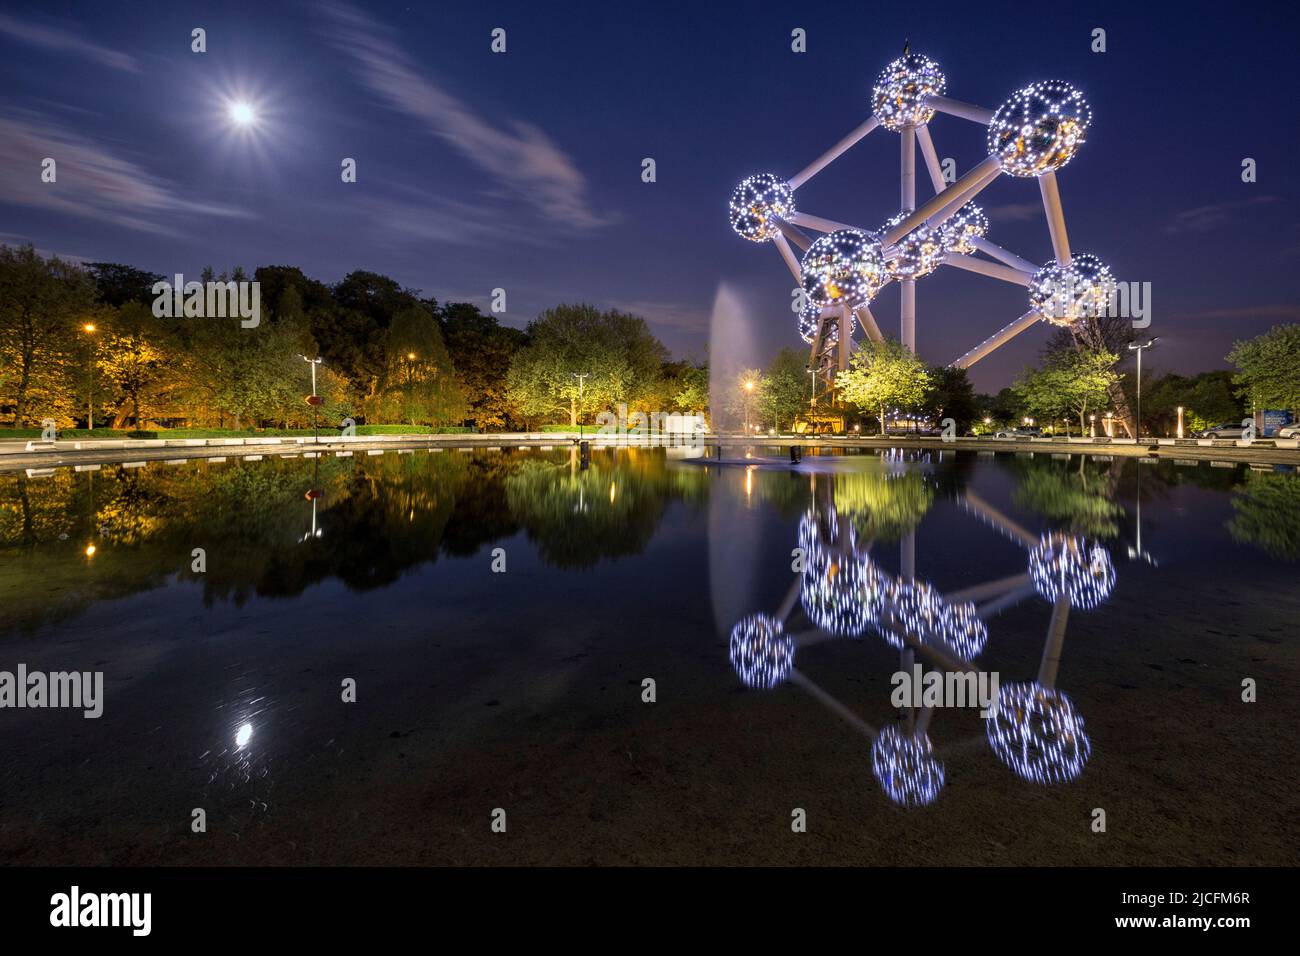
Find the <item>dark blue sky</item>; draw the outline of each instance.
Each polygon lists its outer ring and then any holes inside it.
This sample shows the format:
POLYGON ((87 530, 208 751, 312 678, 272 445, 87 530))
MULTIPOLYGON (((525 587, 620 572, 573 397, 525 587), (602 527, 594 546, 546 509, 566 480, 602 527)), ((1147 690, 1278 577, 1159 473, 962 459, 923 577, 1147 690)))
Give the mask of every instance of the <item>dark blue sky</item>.
MULTIPOLYGON (((1156 368, 1190 371, 1219 366, 1232 341, 1300 317, 1300 226, 1295 218, 1300 131, 1295 116, 1297 13, 1279 4, 760 4, 242 3, 5 3, 0 22, 0 240, 85 259, 120 261, 165 274, 241 265, 290 264, 331 283, 356 268, 381 271, 440 300, 471 300, 486 309, 493 287, 508 290, 507 322, 521 326, 549 304, 582 300, 639 312, 678 355, 705 357, 712 300, 726 282, 749 303, 763 351, 799 344, 788 307, 791 280, 772 247, 743 242, 727 226, 726 203, 735 182, 755 171, 792 175, 868 116, 871 84, 905 39, 944 67, 950 96, 992 108, 1036 78, 1064 78, 1084 90, 1095 114, 1088 141, 1059 178, 1072 247, 1101 256, 1121 279, 1152 282, 1156 368), (249 99, 260 111, 256 132, 237 134, 224 116, 226 99, 249 99), (59 159, 58 184, 40 183, 40 160, 59 159), (341 158, 358 160, 358 183, 340 182, 341 158), (207 29, 207 54, 189 52, 193 27, 207 29), (507 29, 507 54, 488 50, 494 27, 507 29), (1242 158, 1258 160, 1258 183, 1241 182, 1242 158), (809 34, 806 55, 789 51, 795 26, 809 34), (1107 53, 1089 51, 1093 27, 1107 30, 1107 53), (641 183, 642 158, 656 158, 658 182, 641 183)), ((980 276, 943 269, 918 283, 919 348, 928 361, 947 362, 1025 310, 1024 291, 980 276)), ((898 210, 898 141, 879 129, 796 194, 802 210, 873 228, 898 210)), ((978 199, 991 216, 990 239, 1037 263, 1052 255, 1035 182, 1002 177, 978 199)), ((1034 358, 1048 332, 1038 327, 972 369, 978 387, 996 390, 1034 358)), ((930 126, 939 151, 964 171, 985 156, 983 128, 940 114, 930 126)), ((897 335, 897 290, 889 287, 872 307, 885 330, 897 335)), ((930 195, 918 160, 918 195, 930 195)))

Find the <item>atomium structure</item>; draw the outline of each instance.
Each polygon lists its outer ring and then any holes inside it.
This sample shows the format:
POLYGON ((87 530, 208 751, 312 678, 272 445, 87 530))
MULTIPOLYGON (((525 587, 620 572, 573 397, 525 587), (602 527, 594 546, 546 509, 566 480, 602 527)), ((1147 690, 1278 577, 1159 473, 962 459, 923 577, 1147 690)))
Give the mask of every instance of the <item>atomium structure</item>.
POLYGON ((870 306, 882 288, 893 281, 900 285, 900 340, 916 351, 916 282, 945 264, 1026 288, 1028 311, 949 363, 966 369, 1039 321, 1069 327, 1088 315, 1104 314, 1113 298, 1114 278, 1096 256, 1071 253, 1056 176, 1085 142, 1093 116, 1080 90, 1061 80, 1039 81, 1014 92, 993 111, 947 97, 947 78, 939 64, 922 54, 906 52, 881 71, 870 94, 871 116, 789 180, 769 172, 748 177, 734 190, 729 208, 733 231, 749 241, 773 243, 804 294, 796 302, 798 334, 810 347, 809 368, 832 384, 835 371, 848 368, 855 322, 873 342, 884 338, 870 306), (876 229, 862 228, 798 210, 796 191, 879 126, 900 136, 900 212, 876 229), (988 240, 989 218, 971 201, 987 186, 1002 175, 1037 179, 1054 257, 1040 267, 988 240), (928 126, 939 112, 987 127, 987 157, 949 183, 928 126), (916 156, 918 147, 935 194, 918 206, 916 191, 916 156), (814 240, 805 230, 824 234, 814 240))
POLYGON ((1018 776, 1027 781, 1045 785, 1068 782, 1081 774, 1091 753, 1091 744, 1084 730, 1083 720, 1068 697, 1051 687, 1035 682, 1002 685, 995 713, 986 723, 986 734, 993 753, 1018 776))

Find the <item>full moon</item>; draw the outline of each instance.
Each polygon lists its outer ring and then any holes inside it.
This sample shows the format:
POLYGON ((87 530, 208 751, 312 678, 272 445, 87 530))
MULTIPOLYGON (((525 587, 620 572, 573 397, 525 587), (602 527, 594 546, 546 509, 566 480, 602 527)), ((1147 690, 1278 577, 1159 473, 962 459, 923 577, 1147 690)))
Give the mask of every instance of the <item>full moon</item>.
POLYGON ((256 114, 253 108, 250 104, 243 102, 235 102, 229 108, 229 116, 232 122, 239 126, 247 127, 253 125, 256 120, 256 114))

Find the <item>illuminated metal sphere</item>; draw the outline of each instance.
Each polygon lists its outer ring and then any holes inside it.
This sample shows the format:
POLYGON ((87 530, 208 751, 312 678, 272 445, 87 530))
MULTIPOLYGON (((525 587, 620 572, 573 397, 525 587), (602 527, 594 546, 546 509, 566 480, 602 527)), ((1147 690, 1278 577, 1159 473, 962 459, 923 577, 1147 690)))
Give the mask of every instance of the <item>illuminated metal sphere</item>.
POLYGON ((1037 82, 1016 92, 996 111, 989 125, 987 143, 990 154, 996 154, 1004 171, 1017 177, 1032 177, 1056 170, 1066 165, 1084 141, 1091 121, 1091 111, 1082 94, 1073 86, 1062 81, 1051 80, 1037 82))
POLYGON ((1023 780, 1044 785, 1067 782, 1076 778, 1081 774, 1090 756, 1092 746, 1084 730, 1084 722, 1067 696, 1054 689, 1035 683, 1006 684, 1000 687, 995 714, 986 720, 986 734, 994 754, 1023 780))
POLYGON ((966 203, 940 227, 942 244, 946 252, 952 252, 969 255, 977 250, 971 240, 986 237, 989 227, 989 222, 981 207, 973 203, 966 203))
POLYGON ((764 614, 755 614, 744 618, 734 626, 730 636, 730 661, 737 675, 746 686, 757 689, 770 689, 784 682, 792 669, 794 661, 794 643, 779 621, 764 614))
MULTIPOLYGON (((798 333, 804 342, 811 344, 816 334, 821 317, 822 309, 810 299, 798 315, 798 333)), ((839 330, 838 317, 829 323, 827 336, 823 343, 833 345, 838 342, 839 330)), ((849 321, 851 334, 856 331, 856 317, 851 311, 849 321)))
POLYGON ((1069 265, 1063 266, 1055 260, 1043 266, 1032 277, 1029 288, 1029 303, 1050 323, 1063 326, 1070 326, 1082 318, 1106 315, 1110 313, 1110 303, 1117 287, 1112 272, 1095 256, 1087 253, 1073 256, 1069 265))
POLYGON ((1068 595, 1071 605, 1082 610, 1092 610, 1108 598, 1115 584, 1116 572, 1108 551, 1099 544, 1087 542, 1083 539, 1058 533, 1050 533, 1043 536, 1029 555, 1029 572, 1035 589, 1046 601, 1053 602, 1063 593, 1068 595))
POLYGON ((895 724, 883 729, 873 744, 871 751, 873 773, 887 797, 893 802, 904 807, 926 806, 933 802, 944 785, 944 767, 935 754, 928 736, 923 735, 919 738, 904 735, 895 724))
POLYGON ((748 177, 737 186, 732 195, 729 207, 731 228, 741 237, 756 242, 764 242, 773 238, 780 230, 776 219, 788 217, 795 209, 792 189, 786 181, 769 172, 748 177))
POLYGON ((844 305, 854 308, 869 303, 887 279, 881 248, 876 237, 857 229, 841 229, 822 236, 815 241, 806 252, 801 265, 802 285, 811 300, 819 306, 844 305))
POLYGON ((805 514, 799 525, 798 544, 804 555, 804 567, 800 582, 800 597, 802 606, 810 621, 818 628, 838 637, 858 637, 868 626, 870 609, 862 597, 870 591, 869 567, 857 553, 855 535, 851 524, 838 522, 834 509, 828 509, 824 530, 812 513, 805 514))
POLYGON ((943 94, 946 89, 946 78, 936 62, 923 55, 914 53, 905 55, 893 61, 881 72, 872 90, 872 107, 875 114, 886 128, 898 131, 909 125, 919 125, 929 122, 935 111, 925 105, 925 98, 932 94, 943 94))
MULTIPOLYGON (((895 245, 896 254, 886 261, 886 269, 890 278, 900 279, 917 278, 930 274, 940 265, 948 250, 944 246, 944 234, 942 228, 932 230, 927 224, 923 223, 915 229, 903 236, 895 245)), ((881 230, 882 234, 900 222, 910 214, 904 212, 892 217, 881 230)))

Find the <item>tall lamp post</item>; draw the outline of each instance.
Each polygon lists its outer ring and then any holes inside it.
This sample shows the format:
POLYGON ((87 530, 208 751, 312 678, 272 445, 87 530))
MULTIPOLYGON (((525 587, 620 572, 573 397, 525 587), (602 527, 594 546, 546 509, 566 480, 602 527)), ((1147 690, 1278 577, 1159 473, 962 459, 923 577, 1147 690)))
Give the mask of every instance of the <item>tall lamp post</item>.
POLYGON ((581 410, 583 398, 583 391, 585 380, 591 373, 571 373, 571 376, 577 380, 579 390, 577 414, 579 418, 580 434, 580 441, 582 440, 583 434, 583 426, 581 420, 581 410))
POLYGON ((320 357, 313 359, 301 354, 300 358, 310 364, 311 368, 311 395, 310 402, 312 406, 313 414, 313 443, 318 445, 318 427, 317 410, 319 401, 316 390, 316 371, 317 367, 322 361, 320 357))
POLYGON ((750 430, 750 401, 754 388, 754 381, 752 379, 745 381, 743 386, 746 392, 745 403, 745 431, 748 436, 750 430))
MULTIPOLYGON (((93 341, 88 340, 87 353, 87 369, 88 391, 87 407, 88 415, 88 429, 93 437, 93 386, 94 352, 93 341)), ((87 323, 83 326, 83 330, 89 337, 95 333, 97 327, 92 323, 87 323)))
POLYGON ((1129 342, 1128 349, 1137 353, 1136 409, 1135 438, 1140 440, 1142 427, 1141 422, 1141 390, 1142 368, 1142 353, 1155 345, 1158 340, 1158 336, 1154 336, 1144 343, 1129 342))

